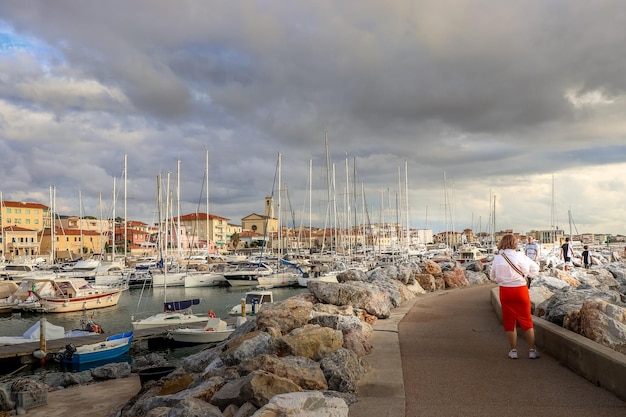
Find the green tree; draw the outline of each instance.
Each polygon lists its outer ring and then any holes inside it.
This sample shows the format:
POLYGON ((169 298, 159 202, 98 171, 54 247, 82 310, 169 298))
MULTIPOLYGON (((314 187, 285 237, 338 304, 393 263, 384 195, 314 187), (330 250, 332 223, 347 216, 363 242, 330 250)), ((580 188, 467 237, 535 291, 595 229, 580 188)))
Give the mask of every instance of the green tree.
POLYGON ((235 232, 231 235, 230 240, 231 245, 235 250, 237 249, 240 242, 240 237, 238 233, 236 232, 235 232))

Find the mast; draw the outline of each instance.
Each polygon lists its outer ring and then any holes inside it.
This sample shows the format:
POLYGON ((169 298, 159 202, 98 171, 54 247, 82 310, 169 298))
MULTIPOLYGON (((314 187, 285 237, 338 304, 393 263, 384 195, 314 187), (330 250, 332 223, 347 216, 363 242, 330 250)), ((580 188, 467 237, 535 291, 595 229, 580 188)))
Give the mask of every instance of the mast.
POLYGON ((554 172, 552 175, 551 197, 551 218, 552 240, 553 247, 556 241, 556 231, 557 225, 556 227, 555 212, 555 204, 554 183, 554 172))
POLYGON ((350 204, 349 192, 350 188, 349 177, 349 166, 347 152, 346 153, 345 163, 346 171, 346 220, 347 218, 346 225, 346 233, 348 249, 348 254, 351 258, 352 253, 351 252, 351 242, 352 232, 350 226, 351 209, 350 204))
MULTIPOLYGON (((4 229, 3 222, 4 212, 3 210, 4 204, 1 190, 0 192, 0 239, 2 242, 2 253, 0 257, 0 262, 4 262, 5 260, 6 246, 4 229)), ((42 231, 42 235, 43 237, 43 233, 42 231)))
POLYGON ((205 183, 206 191, 206 209, 205 230, 206 244, 207 258, 207 262, 209 258, 209 216, 210 218, 209 211, 209 154, 208 149, 206 149, 205 162, 205 175, 206 185, 205 183))
POLYGON ((50 190, 50 196, 51 206, 50 215, 51 247, 51 265, 54 265, 55 261, 55 235, 54 214, 55 206, 54 208, 55 202, 54 204, 55 198, 55 187, 51 185, 50 190))
POLYGON ((116 204, 116 179, 114 176, 113 181, 113 196, 112 215, 113 219, 112 226, 112 260, 114 260, 115 259, 116 247, 115 241, 116 237, 116 219, 115 215, 116 211, 115 212, 116 204))
POLYGON ((127 228, 128 224, 127 217, 127 155, 124 155, 124 264, 126 263, 127 255, 128 237, 127 239, 128 234, 128 230, 127 228))
POLYGON ((310 158, 309 165, 309 255, 311 255, 312 251, 312 158, 310 158))
POLYGON ((406 247, 408 252, 411 241, 410 233, 409 214, 409 209, 408 186, 408 163, 405 158, 405 200, 406 234, 406 247))
POLYGON ((179 259, 182 258, 181 234, 180 215, 180 166, 181 162, 179 159, 177 162, 177 216, 176 231, 176 235, 178 255, 179 259))
POLYGON ((83 211, 82 202, 82 197, 81 190, 79 190, 79 219, 80 239, 80 257, 82 258, 83 254, 84 240, 82 224, 83 211))
POLYGON ((281 153, 278 153, 278 201, 277 205, 278 213, 278 241, 279 245, 278 250, 278 264, 279 270, 282 266, 283 248, 282 234, 281 215, 281 194, 282 178, 281 167, 282 161, 282 157, 281 153))

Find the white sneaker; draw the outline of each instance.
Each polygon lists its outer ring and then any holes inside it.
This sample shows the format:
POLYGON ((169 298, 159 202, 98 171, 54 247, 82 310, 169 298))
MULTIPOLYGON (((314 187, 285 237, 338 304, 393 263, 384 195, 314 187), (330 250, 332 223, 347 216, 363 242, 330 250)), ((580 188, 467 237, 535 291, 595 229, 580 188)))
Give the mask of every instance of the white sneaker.
POLYGON ((529 352, 529 359, 537 359, 539 357, 538 353, 536 349, 530 349, 529 352))
POLYGON ((518 354, 516 349, 511 349, 508 354, 508 357, 511 359, 518 359, 518 354))

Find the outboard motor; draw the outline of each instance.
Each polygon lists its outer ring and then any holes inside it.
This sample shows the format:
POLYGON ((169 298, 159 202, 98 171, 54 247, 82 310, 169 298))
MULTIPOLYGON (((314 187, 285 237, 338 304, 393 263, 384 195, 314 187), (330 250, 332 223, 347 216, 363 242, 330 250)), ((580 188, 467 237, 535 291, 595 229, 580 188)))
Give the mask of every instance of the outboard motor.
POLYGON ((76 351, 76 347, 71 343, 70 343, 66 345, 66 346, 64 355, 66 359, 71 360, 73 356, 73 355, 76 351))

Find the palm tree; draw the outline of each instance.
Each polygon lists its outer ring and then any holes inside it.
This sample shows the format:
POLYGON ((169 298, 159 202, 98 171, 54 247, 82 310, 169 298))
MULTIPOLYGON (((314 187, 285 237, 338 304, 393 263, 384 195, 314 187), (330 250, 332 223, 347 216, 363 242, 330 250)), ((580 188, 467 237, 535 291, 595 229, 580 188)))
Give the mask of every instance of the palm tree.
POLYGON ((231 236, 230 241, 231 245, 235 251, 237 249, 240 241, 240 237, 238 233, 236 232, 234 232, 231 236))

